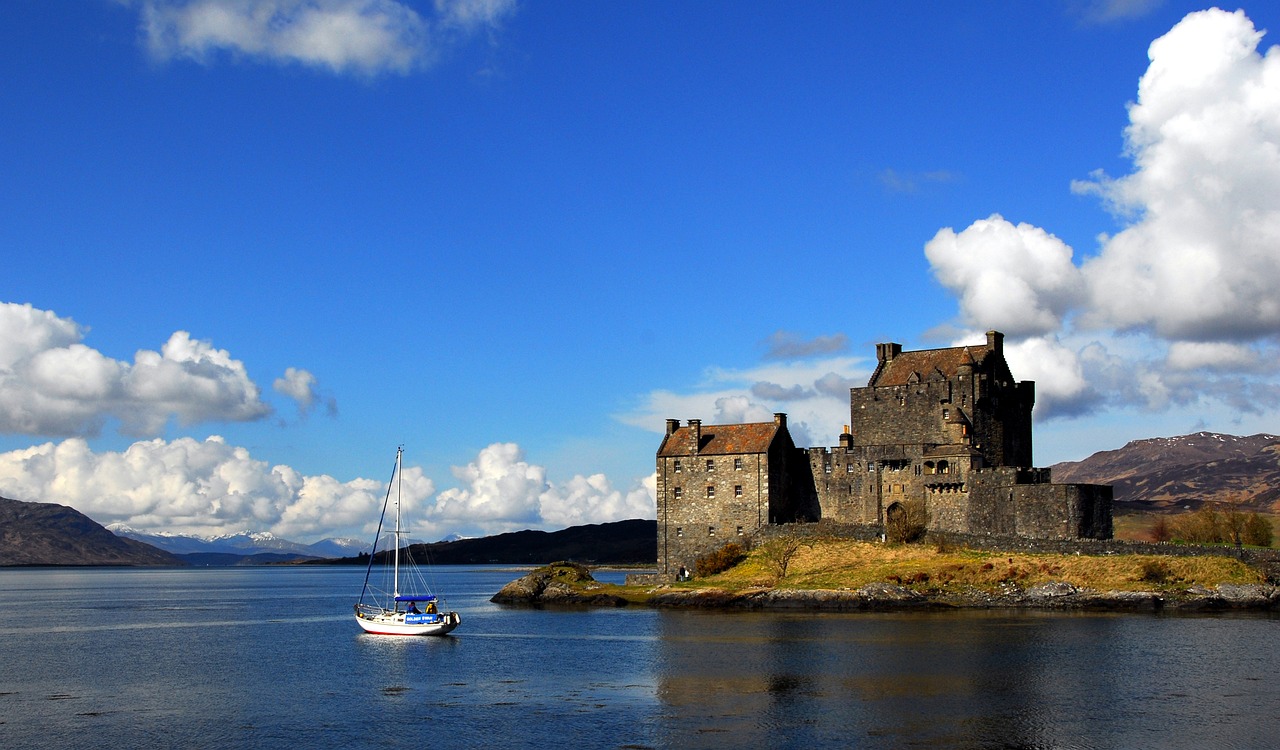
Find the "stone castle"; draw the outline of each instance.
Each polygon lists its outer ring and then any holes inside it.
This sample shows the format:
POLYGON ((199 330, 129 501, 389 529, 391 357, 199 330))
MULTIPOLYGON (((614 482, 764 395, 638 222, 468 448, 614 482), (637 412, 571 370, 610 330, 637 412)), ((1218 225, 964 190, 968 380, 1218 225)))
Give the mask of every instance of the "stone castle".
POLYGON ((832 448, 797 448, 788 432, 785 414, 775 414, 773 422, 708 426, 693 418, 684 426, 670 418, 657 457, 658 569, 668 576, 703 555, 771 524, 827 521, 882 527, 911 515, 930 531, 1053 539, 1111 538, 1111 486, 1052 483, 1049 469, 1032 467, 1032 415, 1034 382, 1014 380, 1003 354, 1003 334, 991 330, 984 345, 904 352, 898 343, 877 344, 878 365, 866 387, 850 389, 850 424, 832 448))

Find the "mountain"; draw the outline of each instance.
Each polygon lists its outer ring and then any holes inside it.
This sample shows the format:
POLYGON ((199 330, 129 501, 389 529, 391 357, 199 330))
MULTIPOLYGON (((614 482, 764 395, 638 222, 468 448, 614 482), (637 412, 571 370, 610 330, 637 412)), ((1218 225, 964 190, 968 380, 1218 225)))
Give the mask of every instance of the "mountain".
POLYGON ((1260 434, 1244 437, 1205 432, 1181 436, 1132 441, 1120 449, 1096 453, 1082 461, 1061 463, 1051 466, 1054 482, 1112 484, 1118 510, 1174 512, 1197 508, 1206 501, 1223 501, 1236 503, 1246 510, 1280 513, 1280 435, 1260 434))
POLYGON ((234 564, 230 563, 211 563, 212 560, 230 560, 236 557, 253 558, 261 560, 312 558, 328 558, 354 555, 369 548, 368 542, 353 539, 337 538, 325 539, 309 545, 284 539, 267 532, 241 532, 236 534, 204 537, 140 531, 119 523, 106 527, 119 536, 143 542, 180 556, 203 556, 189 560, 195 564, 234 564))
POLYGON ((0 566, 30 565, 102 565, 147 566, 184 565, 183 561, 168 552, 138 541, 119 537, 74 509, 50 503, 29 503, 0 497, 0 566))
MULTIPOLYGON (((563 560, 597 564, 653 564, 656 560, 656 521, 635 519, 617 522, 578 526, 551 532, 531 530, 506 533, 493 536, 411 545, 410 550, 417 560, 437 564, 542 564, 563 560)), ((347 558, 338 562, 367 562, 367 556, 362 560, 347 558)))

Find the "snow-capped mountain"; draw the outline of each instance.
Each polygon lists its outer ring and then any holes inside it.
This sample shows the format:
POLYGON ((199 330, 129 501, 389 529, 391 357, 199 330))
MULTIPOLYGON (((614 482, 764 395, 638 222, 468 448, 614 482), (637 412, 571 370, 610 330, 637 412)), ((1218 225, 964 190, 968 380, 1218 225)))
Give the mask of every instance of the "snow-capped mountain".
POLYGON ((216 553, 243 555, 271 553, 323 558, 350 557, 368 549, 368 542, 346 538, 325 539, 311 544, 304 544, 281 538, 269 532, 241 532, 235 534, 212 536, 181 535, 163 532, 143 532, 120 523, 116 523, 105 527, 118 536, 138 540, 175 554, 216 553))

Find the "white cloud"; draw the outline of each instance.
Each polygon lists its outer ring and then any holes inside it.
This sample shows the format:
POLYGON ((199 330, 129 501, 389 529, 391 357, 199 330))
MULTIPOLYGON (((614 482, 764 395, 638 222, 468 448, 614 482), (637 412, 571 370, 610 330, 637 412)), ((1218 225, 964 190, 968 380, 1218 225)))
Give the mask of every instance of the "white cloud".
POLYGON ((207 341, 192 339, 186 331, 175 332, 159 351, 139 350, 132 364, 114 360, 81 343, 83 332, 75 322, 25 304, 0 303, 0 432, 60 436, 98 434, 109 417, 120 420, 123 432, 134 435, 157 434, 171 418, 188 425, 206 421, 252 421, 270 414, 270 408, 261 401, 259 388, 249 377, 243 364, 207 341))
POLYGON ((1114 236, 1101 236, 1098 254, 1075 265, 1071 248, 1043 229, 993 216, 958 232, 943 228, 924 248, 938 280, 958 297, 961 321, 979 330, 995 328, 1009 334, 1008 357, 1017 378, 1037 380, 1037 416, 1077 415, 1105 407, 1158 411, 1221 404, 1243 413, 1277 408, 1277 388, 1266 374, 1280 325, 1280 206, 1273 197, 1280 194, 1280 52, 1274 47, 1259 55, 1261 36, 1243 12, 1207 11, 1192 13, 1150 46, 1150 66, 1141 79, 1124 138, 1134 171, 1115 180, 1098 173, 1072 189, 1100 197, 1126 225, 1114 236))
POLYGON ((515 9, 515 0, 437 0, 433 17, 424 17, 401 0, 140 0, 142 32, 152 55, 161 61, 181 56, 203 62, 223 51, 271 61, 297 63, 341 73, 354 72, 368 76, 388 72, 403 74, 433 63, 450 36, 468 35, 482 28, 492 28, 515 9))
POLYGON ((273 390, 295 401, 300 415, 304 416, 310 413, 319 403, 323 403, 330 416, 336 415, 337 411, 336 399, 329 397, 322 397, 317 389, 317 379, 312 373, 304 369, 288 367, 283 376, 273 381, 273 390))
MULTIPOLYGON (((76 438, 0 454, 0 494, 14 499, 70 505, 102 524, 121 522, 141 530, 210 535, 267 530, 290 538, 327 536, 332 531, 370 533, 383 499, 384 483, 363 479, 343 483, 327 476, 304 477, 286 466, 272 466, 253 458, 245 448, 230 446, 217 436, 201 441, 190 439, 137 441, 122 452, 92 452, 84 439, 76 438)), ((435 490, 419 469, 406 470, 407 508, 431 494, 435 490)))
MULTIPOLYGON (((0 496, 29 501, 68 504, 104 525, 119 522, 143 531, 206 535, 265 530, 300 542, 335 536, 372 537, 387 490, 386 481, 360 478, 344 482, 327 475, 306 476, 287 466, 271 465, 215 436, 202 441, 190 439, 137 441, 122 452, 93 452, 84 439, 75 438, 0 454, 0 496)), ((527 462, 516 443, 496 443, 483 449, 474 461, 452 470, 460 485, 437 494, 434 482, 418 466, 404 466, 402 483, 404 520, 411 534, 431 540, 452 532, 468 536, 655 517, 656 477, 643 477, 627 490, 615 489, 605 475, 575 476, 563 483, 548 482, 544 468, 527 462)))
POLYGON ((626 492, 614 489, 605 475, 575 476, 563 484, 548 482, 544 468, 527 462, 520 447, 514 443, 494 443, 482 450, 474 461, 452 470, 461 486, 442 491, 433 503, 424 508, 424 517, 430 529, 438 531, 450 530, 468 535, 497 533, 533 528, 554 528, 591 523, 600 523, 637 518, 655 518, 656 509, 654 477, 646 478, 626 492))
POLYGON ((1250 339, 1273 336, 1280 327, 1280 300, 1274 291, 1280 281, 1280 206, 1273 197, 1280 194, 1280 55, 1273 46, 1264 57, 1256 51, 1262 35, 1242 12, 1228 13, 1216 9, 1191 14, 1150 46, 1151 64, 1139 83, 1138 102, 1132 105, 1126 144, 1137 168, 1132 174, 1113 180, 1100 176, 1076 189, 1098 194, 1121 215, 1135 216, 1137 221, 1104 242, 1101 254, 1083 265, 1091 299, 1083 316, 1085 325, 1147 331, 1170 340, 1250 339))
POLYGON ((1051 233, 1024 223, 1015 225, 996 214, 986 219, 977 221, 958 234, 949 228, 942 229, 925 245, 925 252, 940 283, 958 295, 962 314, 967 323, 983 330, 998 329, 1011 336, 1042 335, 1059 329, 1067 312, 1079 301, 1082 291, 1080 271, 1072 264, 1072 249, 1051 233))
POLYGON ((703 382, 685 394, 660 389, 649 393, 643 403, 633 411, 616 416, 619 421, 661 434, 667 418, 684 420, 695 418, 710 424, 727 424, 772 421, 775 412, 788 414, 788 429, 796 445, 834 445, 849 419, 849 387, 866 383, 870 375, 865 357, 834 357, 796 362, 774 363, 741 370, 714 368, 707 371, 703 382))
POLYGON ((1258 352, 1247 346, 1223 342, 1177 342, 1170 346, 1166 360, 1169 367, 1174 370, 1192 370, 1201 369, 1231 371, 1244 371, 1257 369, 1261 364, 1258 352))

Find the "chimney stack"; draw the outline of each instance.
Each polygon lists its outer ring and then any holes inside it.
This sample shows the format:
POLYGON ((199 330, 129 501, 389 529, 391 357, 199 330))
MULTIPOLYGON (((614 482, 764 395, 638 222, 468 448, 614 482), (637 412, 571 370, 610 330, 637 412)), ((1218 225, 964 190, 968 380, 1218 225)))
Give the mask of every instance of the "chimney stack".
POLYGON ((987 348, 996 353, 1002 353, 1002 349, 1004 334, 995 330, 991 330, 986 333, 987 343, 987 348))
POLYGON ((900 354, 902 350, 902 345, 897 343, 880 343, 876 345, 877 353, 877 357, 880 362, 886 362, 890 361, 900 354))
POLYGON ((701 437, 701 419, 689 419, 688 424, 691 435, 691 444, 689 452, 692 455, 697 455, 700 449, 701 437))
POLYGON ((669 436, 673 434, 677 430, 679 426, 679 419, 666 419, 666 435, 669 436))

